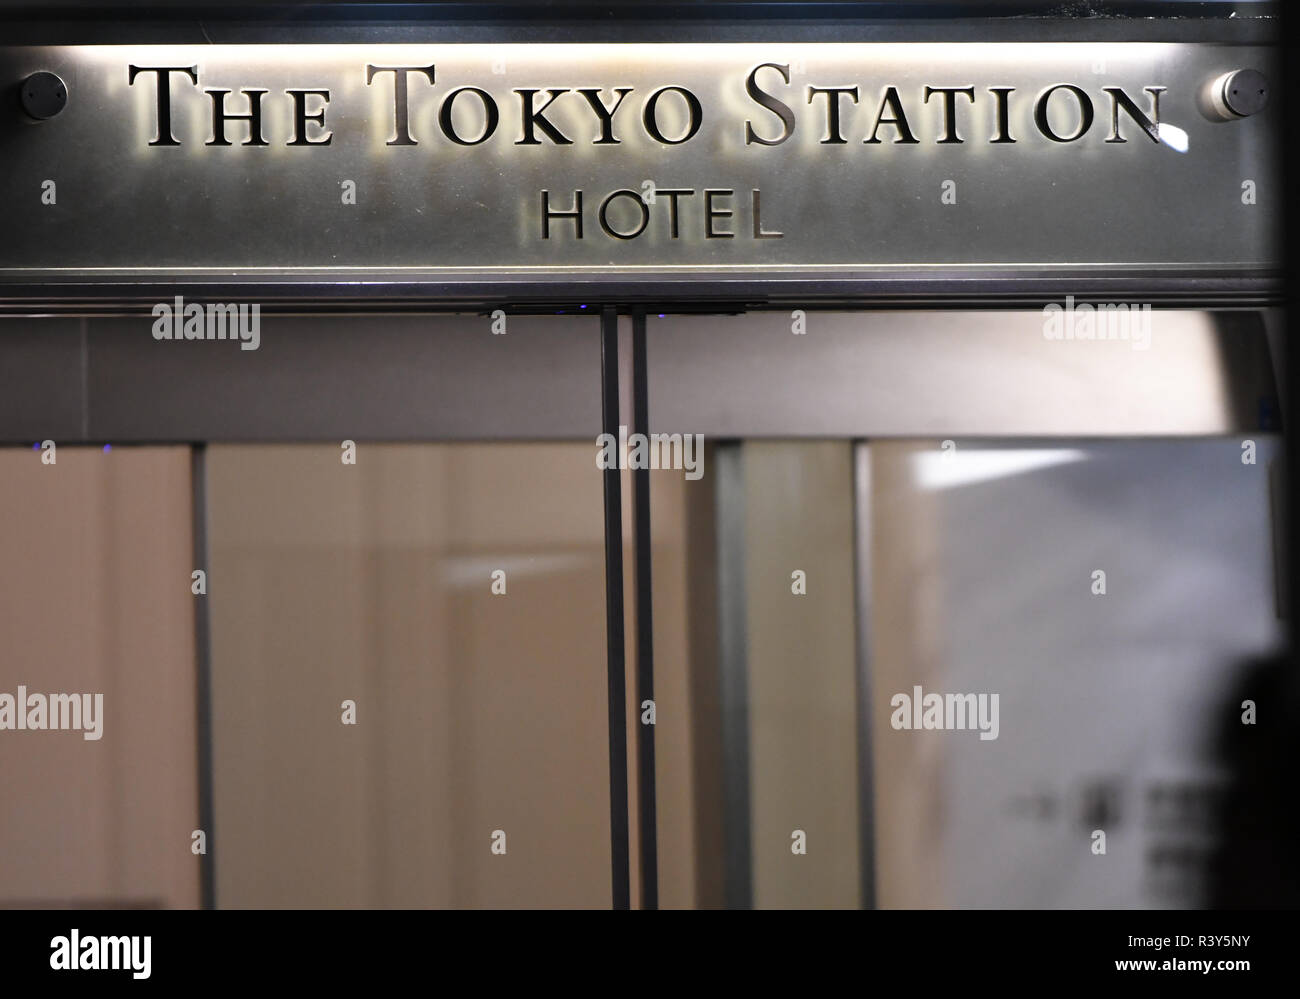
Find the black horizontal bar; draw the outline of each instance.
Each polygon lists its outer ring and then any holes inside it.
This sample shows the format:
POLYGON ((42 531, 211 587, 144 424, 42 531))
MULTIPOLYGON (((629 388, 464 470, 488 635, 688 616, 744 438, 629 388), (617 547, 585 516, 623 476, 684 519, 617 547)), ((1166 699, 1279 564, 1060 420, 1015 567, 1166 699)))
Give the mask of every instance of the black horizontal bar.
POLYGON ((943 307, 990 308, 1055 301, 1068 294, 1094 301, 1138 301, 1156 306, 1197 308, 1262 307, 1283 304, 1285 288, 1280 272, 1225 273, 1212 270, 1125 273, 1121 271, 1012 274, 1006 269, 993 268, 957 275, 878 277, 728 277, 701 271, 668 277, 589 276, 544 280, 532 278, 429 280, 384 278, 371 281, 267 278, 232 281, 229 277, 139 281, 106 279, 0 285, 0 314, 132 315, 179 294, 189 298, 235 298, 259 302, 267 313, 408 312, 474 312, 504 307, 515 313, 565 312, 584 306, 651 304, 678 311, 700 305, 724 311, 791 306, 803 308, 943 307))
POLYGON ((499 5, 321 6, 117 8, 0 7, 0 34, 8 45, 129 44, 267 44, 496 43, 757 42, 944 42, 985 41, 1270 44, 1277 41, 1279 13, 1272 4, 1168 3, 1150 7, 1078 7, 1060 3, 1028 10, 976 2, 955 5, 826 3, 818 4, 633 4, 563 5, 528 8, 499 5), (1069 11, 1087 9, 1097 16, 1068 16, 1069 11))
POLYGON ((578 19, 627 20, 693 17, 835 18, 944 19, 978 17, 1097 17, 1230 18, 1276 16, 1280 7, 1275 0, 1228 3, 1217 0, 1094 0, 1086 4, 1070 4, 1055 0, 805 0, 801 2, 776 2, 772 0, 680 0, 659 4, 638 0, 630 2, 584 2, 580 0, 506 0, 502 2, 371 2, 318 0, 297 4, 280 2, 192 3, 181 0, 157 0, 142 4, 90 2, 83 0, 44 0, 40 2, 0 3, 0 18, 7 20, 44 20, 56 13, 59 19, 168 20, 502 20, 567 20, 578 19))

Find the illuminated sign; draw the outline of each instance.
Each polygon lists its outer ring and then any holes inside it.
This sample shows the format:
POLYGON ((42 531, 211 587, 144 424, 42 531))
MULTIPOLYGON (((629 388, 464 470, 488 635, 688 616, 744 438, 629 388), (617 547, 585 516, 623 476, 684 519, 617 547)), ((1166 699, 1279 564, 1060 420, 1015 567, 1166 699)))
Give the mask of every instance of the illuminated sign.
POLYGON ((7 162, 15 225, 33 239, 1 251, 0 278, 85 274, 516 274, 879 273, 894 269, 1020 268, 1266 268, 1277 262, 1275 110, 1262 99, 1270 55, 1265 48, 1171 44, 766 44, 98 47, 0 50, 0 63, 16 79, 43 72, 67 91, 50 114, 9 130, 7 162))

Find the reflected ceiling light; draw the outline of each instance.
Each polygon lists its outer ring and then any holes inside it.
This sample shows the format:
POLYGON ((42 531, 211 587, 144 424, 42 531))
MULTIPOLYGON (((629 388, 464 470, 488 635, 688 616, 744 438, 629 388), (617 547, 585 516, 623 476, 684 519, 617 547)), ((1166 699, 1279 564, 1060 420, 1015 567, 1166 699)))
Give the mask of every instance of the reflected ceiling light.
POLYGON ((964 451, 958 446, 956 450, 925 453, 914 455, 913 466, 915 482, 919 488, 935 490, 962 486, 1084 460, 1087 456, 1084 451, 1077 449, 975 449, 964 451))
POLYGON ((1166 122, 1160 122, 1157 127, 1157 132, 1160 140, 1170 147, 1181 153, 1187 153, 1189 146, 1189 138, 1186 131, 1176 126, 1166 122))
POLYGON ((449 556, 439 560, 439 573, 443 584, 454 587, 483 587, 485 593, 491 581, 491 573, 496 569, 504 570, 509 578, 578 571, 589 563, 579 555, 567 554, 522 556, 517 555, 475 556, 449 556))

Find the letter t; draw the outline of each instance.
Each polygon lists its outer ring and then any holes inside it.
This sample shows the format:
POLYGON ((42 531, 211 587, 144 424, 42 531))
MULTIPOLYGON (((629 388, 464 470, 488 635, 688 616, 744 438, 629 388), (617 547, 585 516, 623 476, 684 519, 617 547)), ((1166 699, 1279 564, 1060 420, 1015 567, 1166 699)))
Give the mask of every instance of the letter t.
POLYGON ((176 146, 180 145, 171 132, 170 75, 174 73, 186 73, 197 87, 198 81, 197 66, 183 67, 141 67, 129 65, 128 85, 133 85, 139 73, 157 73, 157 101, 158 135, 155 139, 149 142, 149 146, 176 146))
POLYGON ((431 64, 426 67, 381 67, 367 64, 366 69, 366 84, 371 85, 376 74, 382 72, 394 72, 394 102, 395 138, 386 143, 390 146, 407 145, 411 146, 419 144, 412 138, 409 129, 408 96, 408 85, 407 74, 413 72, 423 72, 431 84, 435 82, 435 64, 431 64))

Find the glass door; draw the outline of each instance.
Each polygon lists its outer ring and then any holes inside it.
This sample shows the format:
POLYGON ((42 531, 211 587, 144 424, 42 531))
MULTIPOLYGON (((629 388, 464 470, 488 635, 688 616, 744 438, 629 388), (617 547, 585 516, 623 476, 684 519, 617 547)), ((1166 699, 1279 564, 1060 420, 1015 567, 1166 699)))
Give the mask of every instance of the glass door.
POLYGON ((1122 337, 1070 342, 1049 336, 1045 312, 776 310, 720 315, 577 305, 554 313, 266 315, 255 351, 228 341, 158 342, 143 317, 5 318, 0 483, 5 500, 0 699, 0 771, 16 805, 4 817, 0 902, 17 904, 278 907, 1181 907, 1274 901, 1274 775, 1246 764, 1256 715, 1278 686, 1284 633, 1278 483, 1281 407, 1274 381, 1275 314, 1157 310, 1122 337))

